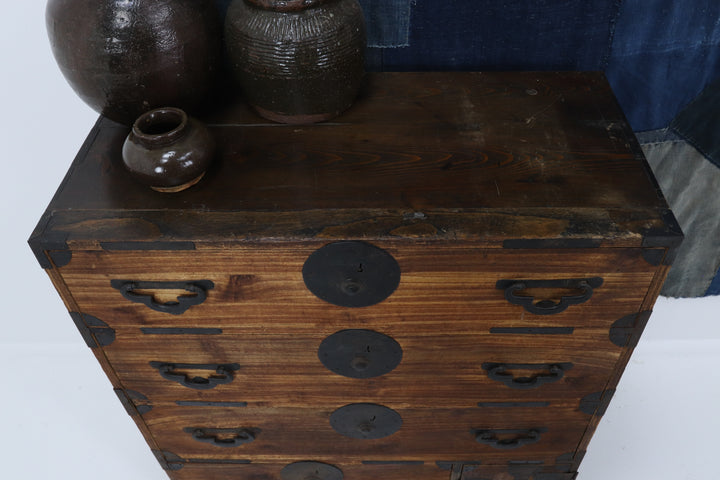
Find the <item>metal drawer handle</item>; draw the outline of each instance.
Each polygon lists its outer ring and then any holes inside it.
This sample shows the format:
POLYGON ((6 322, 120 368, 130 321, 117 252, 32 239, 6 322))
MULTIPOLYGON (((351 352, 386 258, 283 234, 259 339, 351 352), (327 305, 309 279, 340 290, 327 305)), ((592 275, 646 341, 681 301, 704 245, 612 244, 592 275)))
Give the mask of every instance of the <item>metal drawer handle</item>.
POLYGON ((207 291, 215 286, 212 281, 206 280, 183 282, 157 282, 122 280, 111 280, 111 286, 119 290, 123 297, 133 302, 143 304, 155 311, 176 315, 180 315, 192 306, 203 303, 207 297, 207 291), (137 293, 141 290, 185 290, 188 294, 179 295, 175 301, 165 302, 158 302, 154 297, 152 293, 137 293))
POLYGON ((185 433, 190 433, 195 440, 205 443, 220 447, 237 447, 254 441, 260 432, 260 429, 238 428, 207 428, 189 427, 184 429, 185 433))
POLYGON ((177 382, 186 387, 201 390, 206 390, 214 388, 218 385, 227 384, 233 381, 234 377, 233 372, 241 367, 237 364, 208 365, 196 364, 184 364, 166 363, 153 361, 149 364, 158 370, 161 376, 166 379, 177 382), (205 377, 201 376, 193 376, 182 372, 186 370, 214 370, 216 374, 212 374, 205 377))
POLYGON ((497 449, 515 449, 527 445, 539 442, 541 438, 541 433, 547 430, 544 428, 536 428, 538 429, 520 430, 473 430, 477 443, 485 444, 497 449), (507 438, 506 435, 513 435, 513 437, 507 438))
POLYGON ((488 377, 492 379, 503 383, 510 388, 523 389, 529 389, 536 388, 544 384, 555 382, 563 378, 565 372, 574 366, 569 363, 541 364, 516 364, 494 363, 483 363, 482 368, 488 372, 488 377), (519 377, 515 377, 511 374, 506 372, 509 370, 540 370, 541 372, 533 376, 519 377))
POLYGON ((539 315, 547 315, 556 314, 564 311, 571 305, 580 304, 586 302, 592 297, 594 290, 603 284, 603 280, 600 276, 591 278, 552 280, 499 280, 496 284, 496 288, 504 290, 504 296, 508 302, 524 307, 526 311, 539 315), (521 290, 547 288, 574 290, 580 290, 580 294, 562 296, 559 301, 544 299, 537 301, 534 296, 524 295, 517 295, 521 290))

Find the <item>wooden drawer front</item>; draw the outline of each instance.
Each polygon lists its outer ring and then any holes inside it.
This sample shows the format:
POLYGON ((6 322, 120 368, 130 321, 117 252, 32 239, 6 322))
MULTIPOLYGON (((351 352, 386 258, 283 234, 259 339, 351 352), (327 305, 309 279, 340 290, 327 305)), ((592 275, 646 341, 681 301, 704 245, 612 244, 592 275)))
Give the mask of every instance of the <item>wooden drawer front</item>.
MULTIPOLYGON (((622 349, 610 343, 605 332, 541 337, 534 335, 480 335, 398 336, 393 339, 402 350, 400 362, 386 373, 368 378, 355 378, 328 369, 317 354, 323 337, 296 335, 168 335, 123 336, 120 330, 114 343, 104 348, 105 353, 125 388, 140 392, 158 404, 181 400, 238 401, 286 406, 306 405, 333 405, 340 399, 370 401, 379 398, 401 403, 439 407, 450 405, 468 406, 480 401, 513 399, 571 401, 604 389, 622 349)), ((368 353, 369 363, 377 359, 368 353)))
MULTIPOLYGON (((342 480, 373 480, 377 479, 394 480, 450 480, 451 478, 463 480, 504 480, 520 478, 526 480, 573 480, 576 472, 562 471, 553 465, 515 463, 508 465, 484 465, 473 462, 466 463, 447 461, 434 462, 406 461, 399 460, 361 463, 337 463, 327 464, 342 471, 342 480)), ((182 467, 177 470, 168 472, 172 480, 221 480, 234 479, 257 480, 296 480, 282 476, 283 469, 289 464, 253 463, 236 464, 190 463, 175 464, 182 467)))
MULTIPOLYGON (((350 463, 345 458, 340 462, 329 462, 328 464, 339 469, 342 473, 342 480, 372 480, 376 479, 395 480, 450 480, 452 467, 442 464, 443 468, 434 463, 418 462, 393 461, 387 462, 350 463)), ((181 463, 182 467, 175 471, 168 472, 170 477, 174 480, 225 480, 232 479, 255 480, 296 480, 292 478, 287 478, 281 473, 288 463, 258 463, 254 462, 241 464, 181 463)))
POLYGON ((399 285, 387 299, 371 306, 356 308, 334 305, 315 296, 305 285, 302 272, 305 259, 324 244, 315 244, 233 247, 226 250, 129 252, 74 251, 71 262, 60 270, 79 311, 97 317, 114 328, 129 326, 217 327, 228 333, 278 332, 330 334, 350 324, 383 330, 390 334, 412 331, 417 334, 488 332, 497 327, 516 328, 609 328, 615 321, 639 310, 656 268, 643 259, 641 249, 527 250, 479 249, 467 245, 395 243, 382 245, 397 261, 401 271, 399 285), (534 295, 534 302, 549 303, 546 297, 581 297, 584 291, 576 289, 534 287, 531 282, 581 281, 602 278, 602 285, 594 289, 588 298, 555 314, 537 314, 506 299, 508 288, 513 296, 534 295), (202 302, 189 305, 182 313, 153 308, 147 303, 163 304, 183 294, 191 298, 197 294, 184 288, 184 284, 207 285, 202 302), (131 290, 136 302, 125 298, 128 283, 137 283, 137 288, 131 290), (511 287, 524 282, 529 289, 518 290, 511 287))
POLYGON ((228 408, 206 407, 174 407, 154 408, 143 417, 160 449, 187 459, 201 460, 245 459, 256 462, 313 458, 328 461, 339 458, 362 461, 421 460, 426 462, 453 459, 471 459, 485 463, 505 463, 509 460, 554 462, 556 458, 574 451, 586 428, 588 417, 580 411, 557 407, 442 409, 405 408, 391 404, 340 404, 335 407, 318 409, 242 407, 228 408), (335 420, 339 410, 357 406, 361 411, 358 415, 341 418, 339 428, 335 420), (376 411, 389 411, 381 414, 376 411))

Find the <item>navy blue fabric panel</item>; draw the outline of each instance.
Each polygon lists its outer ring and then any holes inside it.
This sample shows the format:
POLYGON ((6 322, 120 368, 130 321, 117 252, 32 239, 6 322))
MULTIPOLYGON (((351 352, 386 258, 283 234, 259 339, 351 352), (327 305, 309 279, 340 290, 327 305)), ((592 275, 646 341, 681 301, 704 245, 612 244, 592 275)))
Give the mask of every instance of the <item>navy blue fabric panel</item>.
POLYGON ((409 42, 410 17, 412 0, 359 0, 366 18, 367 42, 369 47, 386 48, 407 47, 409 42))
POLYGON ((720 295, 720 271, 719 269, 715 277, 712 281, 705 295, 705 296, 709 296, 720 295))
POLYGON ((669 126, 678 134, 686 140, 718 167, 720 167, 720 80, 709 86, 681 112, 675 118, 669 126))
POLYGON ((412 8, 409 47, 383 50, 383 70, 602 70, 609 53, 613 22, 619 10, 619 2, 609 0, 454 0, 418 0, 412 8))
POLYGON ((720 75, 720 2, 716 0, 624 0, 617 20, 611 53, 606 74, 634 130, 641 131, 667 127, 673 117, 701 91, 707 84, 720 75))

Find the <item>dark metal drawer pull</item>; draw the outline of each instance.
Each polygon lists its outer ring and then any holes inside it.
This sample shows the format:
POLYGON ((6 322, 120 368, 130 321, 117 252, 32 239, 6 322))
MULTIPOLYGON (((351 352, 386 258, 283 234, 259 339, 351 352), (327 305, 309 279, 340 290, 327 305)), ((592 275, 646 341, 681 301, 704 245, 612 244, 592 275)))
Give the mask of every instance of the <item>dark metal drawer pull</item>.
POLYGON ((541 364, 515 364, 493 363, 483 363, 482 368, 488 372, 488 377, 493 380, 501 382, 509 387, 519 389, 527 389, 536 388, 544 384, 555 382, 563 378, 565 372, 574 366, 569 363, 541 364), (511 374, 506 372, 509 370, 539 370, 542 372, 532 376, 522 377, 515 377, 511 374))
POLYGON ((253 442, 261 431, 259 429, 239 428, 207 428, 189 427, 184 429, 185 433, 190 433, 195 440, 205 443, 220 447, 235 447, 253 442))
POLYGON ((111 286, 119 290, 123 297, 133 302, 143 304, 155 311, 176 315, 180 315, 192 306, 203 303, 207 297, 207 291, 214 287, 213 282, 206 280, 183 282, 157 282, 122 280, 111 280, 111 286), (179 295, 175 301, 161 303, 156 300, 152 293, 137 293, 141 290, 184 290, 190 293, 179 295))
POLYGON ((552 280, 499 280, 496 284, 496 288, 503 290, 505 298, 510 303, 524 307, 526 311, 539 315, 550 315, 562 312, 572 305, 584 303, 592 297, 594 289, 600 287, 603 283, 603 279, 599 277, 591 277, 593 278, 552 280), (558 302, 548 299, 536 301, 534 296, 524 295, 518 295, 522 290, 533 289, 545 289, 549 288, 556 289, 579 290, 581 294, 562 296, 558 302))
POLYGON ((518 430, 473 430, 477 443, 485 444, 497 449, 514 449, 540 441, 542 432, 546 431, 545 427, 540 429, 518 430), (506 435, 513 435, 513 437, 507 438, 506 435))
POLYGON ((153 361, 149 364, 158 370, 161 376, 166 379, 177 382, 186 387, 201 390, 206 390, 214 388, 218 385, 227 384, 233 381, 234 377, 233 372, 241 367, 237 364, 208 365, 196 364, 186 364, 166 363, 153 361), (201 376, 191 376, 181 371, 186 370, 214 370, 216 374, 205 377, 201 376))

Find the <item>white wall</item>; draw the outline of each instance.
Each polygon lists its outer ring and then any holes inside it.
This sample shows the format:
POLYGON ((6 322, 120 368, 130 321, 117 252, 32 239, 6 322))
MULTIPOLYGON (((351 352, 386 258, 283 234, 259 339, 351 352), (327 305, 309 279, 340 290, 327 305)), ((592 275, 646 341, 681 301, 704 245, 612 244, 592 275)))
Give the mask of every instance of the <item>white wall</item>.
MULTIPOLYGON (((166 477, 122 407, 88 348, 84 345, 45 273, 39 267, 26 242, 96 118, 95 114, 76 97, 59 73, 51 55, 44 28, 44 1, 5 1, 0 28, 2 75, 0 128, 4 175, 0 191, 1 224, 0 276, 3 311, 0 327, 0 428, 0 462, 3 479, 162 479, 166 477)), ((683 480, 712 478, 720 424, 716 405, 720 392, 720 326, 718 320, 720 297, 694 300, 660 300, 646 334, 595 437, 581 471, 580 480, 683 480)))

